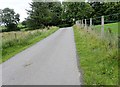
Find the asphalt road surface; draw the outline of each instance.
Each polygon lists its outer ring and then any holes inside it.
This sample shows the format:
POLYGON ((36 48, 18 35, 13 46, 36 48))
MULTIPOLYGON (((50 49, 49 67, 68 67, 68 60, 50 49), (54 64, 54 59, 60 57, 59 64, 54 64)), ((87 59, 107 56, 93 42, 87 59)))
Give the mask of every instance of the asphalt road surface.
POLYGON ((53 34, 29 48, 16 55, 4 63, 2 65, 2 84, 5 85, 80 85, 81 83, 80 78, 81 76, 78 69, 77 64, 76 51, 75 46, 73 29, 70 27, 66 28, 62 28, 57 31, 53 34))

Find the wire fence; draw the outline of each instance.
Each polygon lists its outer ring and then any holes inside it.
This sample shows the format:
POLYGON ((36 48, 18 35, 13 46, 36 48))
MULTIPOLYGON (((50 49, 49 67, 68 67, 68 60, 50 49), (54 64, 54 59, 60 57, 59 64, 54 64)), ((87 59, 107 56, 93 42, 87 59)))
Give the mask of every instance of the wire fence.
POLYGON ((101 33, 110 32, 111 33, 118 34, 118 24, 120 21, 120 13, 116 13, 118 14, 107 15, 98 17, 88 18, 90 19, 84 19, 76 21, 76 24, 80 24, 82 28, 90 28, 95 30, 96 29, 99 33, 101 30, 101 33))
POLYGON ((28 31, 26 31, 11 32, 6 32, 0 33, 0 35, 2 39, 1 40, 0 49, 9 47, 14 45, 15 44, 22 44, 24 42, 25 43, 26 42, 27 44, 27 40, 36 36, 38 36, 47 31, 47 29, 42 30, 40 29, 36 30, 28 31))
POLYGON ((117 47, 118 41, 118 37, 119 33, 118 32, 118 28, 120 20, 120 13, 116 13, 118 14, 106 15, 98 17, 88 18, 90 19, 84 19, 76 21, 76 24, 80 26, 82 28, 80 29, 85 29, 89 32, 90 31, 94 32, 99 36, 101 37, 99 38, 106 39, 109 43, 110 44, 116 44, 117 47))
MULTIPOLYGON (((104 15, 104 24, 111 23, 120 22, 120 13, 115 13, 117 14, 104 15)), ((93 17, 92 20, 92 24, 95 25, 100 25, 101 23, 101 16, 97 17, 93 17)), ((91 24, 90 23, 90 20, 89 22, 90 19, 86 19, 87 21, 87 25, 91 24)))

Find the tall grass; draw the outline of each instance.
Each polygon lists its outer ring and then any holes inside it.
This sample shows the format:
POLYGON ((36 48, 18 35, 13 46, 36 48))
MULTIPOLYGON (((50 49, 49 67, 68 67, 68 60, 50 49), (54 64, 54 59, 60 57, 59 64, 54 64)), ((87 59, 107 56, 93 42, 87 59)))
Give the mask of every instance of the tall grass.
POLYGON ((83 80, 85 85, 118 85, 118 42, 111 38, 111 42, 108 38, 105 37, 103 38, 95 32, 90 30, 82 29, 78 26, 75 25, 73 28, 74 28, 74 31, 76 46, 79 57, 79 60, 80 66, 83 72, 83 80))
POLYGON ((48 30, 46 29, 40 30, 42 29, 37 30, 27 31, 11 32, 6 33, 0 33, 1 34, 2 34, 2 45, 0 49, 2 49, 2 58, 0 58, 1 61, 2 59, 2 63, 3 62, 7 60, 11 57, 18 53, 19 52, 29 47, 33 44, 43 39, 54 32, 59 28, 57 27, 52 27, 48 30))
MULTIPOLYGON (((118 34, 118 24, 120 23, 112 23, 108 24, 105 24, 104 27, 105 32, 108 32, 108 29, 111 29, 111 32, 114 34, 118 34)), ((93 26, 93 29, 99 32, 101 32, 101 25, 95 25, 97 26, 93 26)))
POLYGON ((23 31, 13 32, 9 32, 1 33, 2 35, 2 47, 5 48, 10 47, 14 45, 21 44, 25 44, 23 43, 27 42, 28 39, 38 35, 41 35, 42 32, 43 34, 42 30, 38 29, 40 30, 27 31, 23 31))

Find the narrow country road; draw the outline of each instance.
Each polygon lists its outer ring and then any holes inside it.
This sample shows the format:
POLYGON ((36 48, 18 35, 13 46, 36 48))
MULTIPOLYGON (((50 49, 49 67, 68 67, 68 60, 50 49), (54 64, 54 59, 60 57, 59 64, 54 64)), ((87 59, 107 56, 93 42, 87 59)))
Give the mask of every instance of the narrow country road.
POLYGON ((5 85, 79 85, 81 84, 80 79, 80 74, 77 65, 76 50, 75 48, 74 35, 72 27, 68 27, 70 28, 62 28, 57 31, 53 34, 41 41, 29 48, 18 54, 2 64, 2 84, 5 85))

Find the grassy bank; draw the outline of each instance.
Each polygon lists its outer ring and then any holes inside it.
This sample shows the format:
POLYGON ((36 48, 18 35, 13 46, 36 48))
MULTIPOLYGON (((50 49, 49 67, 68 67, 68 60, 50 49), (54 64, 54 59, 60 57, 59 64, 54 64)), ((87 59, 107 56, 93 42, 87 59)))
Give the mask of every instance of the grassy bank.
POLYGON ((0 60, 3 60, 0 62, 4 62, 16 54, 24 50, 37 42, 45 38, 53 33, 57 30, 58 30, 58 27, 51 27, 49 30, 41 31, 42 30, 38 31, 39 30, 35 31, 37 30, 31 31, 17 32, 15 32, 7 33, 7 35, 5 34, 2 35, 3 39, 2 40, 2 58, 0 58, 0 60))
MULTIPOLYGON (((104 28, 107 33, 108 29, 109 28, 110 28, 112 32, 112 33, 117 34, 118 32, 118 24, 120 23, 109 23, 111 24, 106 24, 105 23, 104 28)), ((100 33, 101 29, 101 25, 96 25, 94 28, 98 30, 100 33)))
MULTIPOLYGON (((118 23, 112 23, 108 24, 105 24, 104 27, 106 33, 108 30, 108 29, 112 29, 111 30, 113 34, 118 34, 118 23)), ((101 25, 97 25, 92 28, 94 28, 99 32, 101 32, 101 25)))
MULTIPOLYGON (((117 85, 118 83, 118 50, 117 43, 110 43, 108 40, 104 40, 100 38, 97 34, 91 31, 83 30, 85 29, 80 29, 80 27, 76 26, 72 27, 74 28, 75 42, 76 42, 77 54, 78 52, 80 66, 83 72, 83 80, 85 85, 117 85)), ((112 41, 114 42, 114 40, 112 41)))

